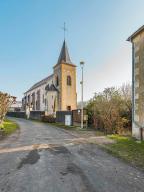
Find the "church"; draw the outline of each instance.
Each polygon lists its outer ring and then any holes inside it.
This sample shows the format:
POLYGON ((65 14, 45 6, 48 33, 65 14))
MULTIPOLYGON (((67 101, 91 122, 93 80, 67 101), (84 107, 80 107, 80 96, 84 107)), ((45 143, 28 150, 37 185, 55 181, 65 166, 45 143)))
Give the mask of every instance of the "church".
POLYGON ((56 64, 54 65, 53 70, 53 74, 52 74, 47 77, 36 83, 29 89, 24 93, 24 96, 22 100, 22 106, 24 111, 28 108, 33 111, 45 111, 46 116, 47 115, 51 115, 49 114, 55 115, 57 110, 58 111, 68 111, 72 110, 77 109, 77 103, 76 82, 76 66, 71 60, 69 54, 67 45, 65 40, 64 40, 58 60, 56 64))

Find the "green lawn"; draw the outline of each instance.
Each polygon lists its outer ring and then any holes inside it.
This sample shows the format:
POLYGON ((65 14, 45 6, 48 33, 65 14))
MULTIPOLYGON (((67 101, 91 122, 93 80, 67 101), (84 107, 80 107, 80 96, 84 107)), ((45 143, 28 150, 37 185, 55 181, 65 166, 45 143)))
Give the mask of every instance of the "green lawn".
POLYGON ((5 118, 3 125, 4 131, 4 135, 8 135, 14 132, 18 127, 18 125, 14 122, 10 120, 6 119, 5 118))
POLYGON ((117 143, 110 144, 105 146, 105 147, 108 151, 109 152, 117 156, 137 167, 141 167, 144 171, 144 140, 143 142, 139 142, 130 137, 125 137, 116 135, 115 135, 108 136, 108 137, 115 140, 116 142, 117 143))

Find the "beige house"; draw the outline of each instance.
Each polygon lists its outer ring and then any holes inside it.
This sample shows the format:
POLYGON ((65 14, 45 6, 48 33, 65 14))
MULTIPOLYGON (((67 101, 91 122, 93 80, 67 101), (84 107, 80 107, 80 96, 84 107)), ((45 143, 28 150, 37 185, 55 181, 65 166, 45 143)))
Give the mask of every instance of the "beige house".
POLYGON ((22 101, 23 105, 23 109, 30 108, 35 111, 45 111, 47 115, 48 114, 55 114, 56 111, 61 111, 77 109, 77 104, 76 83, 76 65, 73 64, 70 58, 65 40, 64 40, 60 54, 58 60, 56 64, 53 68, 53 74, 45 78, 32 86, 29 90, 24 93, 24 97, 22 101))
POLYGON ((144 128, 143 130, 144 124, 144 26, 143 26, 140 28, 128 38, 128 42, 129 40, 132 44, 132 102, 133 106, 132 111, 132 133, 134 137, 138 138, 138 139, 143 137, 144 133, 144 128))

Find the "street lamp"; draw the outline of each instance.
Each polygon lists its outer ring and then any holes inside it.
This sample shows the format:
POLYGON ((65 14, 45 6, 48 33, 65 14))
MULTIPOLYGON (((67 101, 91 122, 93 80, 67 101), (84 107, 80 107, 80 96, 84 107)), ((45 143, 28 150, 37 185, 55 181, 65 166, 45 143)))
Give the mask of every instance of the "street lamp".
POLYGON ((81 129, 83 129, 83 72, 84 62, 82 61, 81 60, 80 64, 82 72, 82 79, 80 83, 81 85, 81 129))

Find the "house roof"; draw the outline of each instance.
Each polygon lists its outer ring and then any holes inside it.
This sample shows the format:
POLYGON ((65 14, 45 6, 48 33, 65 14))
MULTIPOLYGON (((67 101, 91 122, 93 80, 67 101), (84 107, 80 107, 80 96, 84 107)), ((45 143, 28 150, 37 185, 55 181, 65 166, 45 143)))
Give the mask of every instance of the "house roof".
POLYGON ((71 61, 69 54, 67 45, 65 40, 64 40, 61 50, 57 63, 58 64, 64 63, 69 64, 73 64, 71 61))
POLYGON ((127 40, 128 41, 132 41, 132 39, 140 33, 140 32, 144 30, 144 25, 142 26, 130 36, 127 40))
POLYGON ((58 89, 54 86, 56 85, 52 84, 49 86, 49 83, 45 88, 46 91, 58 91, 58 89))
POLYGON ((36 83, 29 89, 27 89, 29 90, 24 93, 26 93, 33 90, 34 89, 38 87, 47 83, 47 81, 53 77, 53 74, 49 76, 36 83))
MULTIPOLYGON (((64 63, 68 65, 70 65, 74 67, 76 67, 71 61, 68 50, 66 43, 66 41, 64 40, 61 50, 57 63, 54 67, 62 63, 64 63)), ((43 79, 32 86, 29 90, 24 93, 26 93, 33 90, 34 89, 42 85, 47 84, 47 82, 51 77, 52 79, 53 74, 43 79)), ((53 87, 52 89, 54 89, 53 87)))

